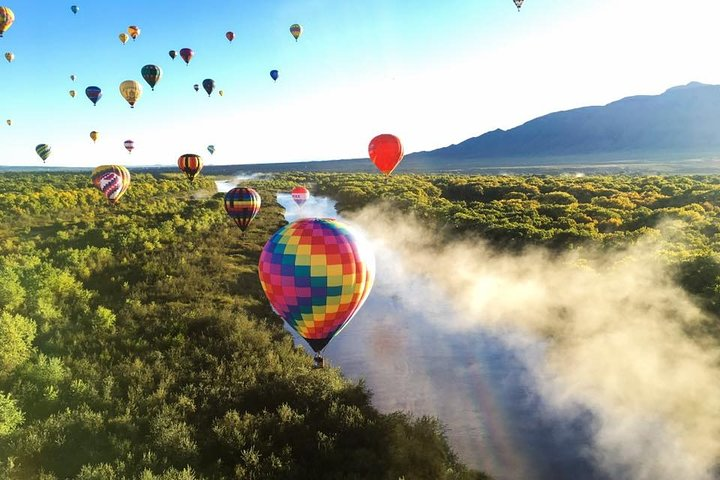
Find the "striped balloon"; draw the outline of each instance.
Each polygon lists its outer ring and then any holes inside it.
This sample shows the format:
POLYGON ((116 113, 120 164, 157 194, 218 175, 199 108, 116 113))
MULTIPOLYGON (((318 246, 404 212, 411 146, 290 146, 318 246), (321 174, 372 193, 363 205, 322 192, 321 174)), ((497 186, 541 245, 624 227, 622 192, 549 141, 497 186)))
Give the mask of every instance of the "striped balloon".
POLYGON ((106 197, 111 205, 115 205, 127 190, 130 184, 130 173, 124 166, 116 165, 103 165, 94 169, 91 176, 92 182, 106 197))
POLYGON ((261 197, 253 188, 237 187, 227 192, 224 198, 224 202, 225 208, 229 216, 233 218, 239 228, 244 232, 252 221, 259 211, 261 206, 261 197))
POLYGON ((195 154, 182 154, 178 159, 178 166, 186 175, 188 179, 192 182, 202 169, 203 167, 203 163, 202 159, 199 155, 195 154))
POLYGON ((151 86, 151 90, 154 91, 154 87, 160 80, 162 76, 162 68, 156 65, 149 64, 142 67, 141 74, 145 81, 151 86))
POLYGON ((290 31, 293 37, 295 38, 296 42, 301 35, 303 31, 303 27, 298 24, 294 24, 290 26, 290 31))
POLYGON ((96 86, 90 86, 85 89, 86 96, 90 99, 92 103, 96 106, 97 102, 102 98, 102 92, 100 88, 96 86))
POLYGON ((45 144, 38 144, 35 149, 37 153, 40 157, 42 160, 44 164, 47 159, 48 159, 51 153, 51 148, 49 145, 45 144))
POLYGON ((2 6, 0 9, 0 38, 3 37, 3 33, 8 30, 13 23, 15 18, 13 11, 9 7, 2 6))
POLYGON ((292 198, 299 207, 303 206, 309 198, 310 194, 307 188, 300 186, 294 188, 291 192, 292 198))
POLYGON ((373 252, 350 227, 332 219, 303 219, 280 228, 264 246, 259 262, 259 276, 262 287, 274 311, 307 341, 314 351, 318 353, 346 326, 361 307, 371 291, 374 279, 375 261, 373 252))
POLYGON ((134 148, 134 141, 132 140, 126 140, 124 143, 124 147, 127 149, 129 154, 131 153, 134 148))

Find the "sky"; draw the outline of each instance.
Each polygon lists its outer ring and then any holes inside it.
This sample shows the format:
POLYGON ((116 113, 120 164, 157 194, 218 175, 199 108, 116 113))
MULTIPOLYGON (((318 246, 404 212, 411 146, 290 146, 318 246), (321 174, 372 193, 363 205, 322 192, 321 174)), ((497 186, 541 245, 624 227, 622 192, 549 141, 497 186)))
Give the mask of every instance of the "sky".
POLYGON ((121 2, 77 0, 78 14, 71 13, 72 0, 2 1, 15 12, 15 22, 0 40, 0 52, 14 52, 16 61, 9 63, 0 57, 0 165, 42 165, 34 147, 44 142, 53 148, 47 165, 89 167, 100 164, 173 165, 182 153, 200 153, 209 165, 366 158, 368 142, 379 133, 393 133, 402 139, 406 153, 443 147, 498 128, 508 129, 546 113, 589 105, 601 105, 634 94, 658 94, 670 87, 694 81, 720 83, 716 33, 720 4, 697 0, 637 2, 626 0, 526 0, 519 13, 511 0, 342 0, 170 1, 125 0, 121 2), (135 79, 143 85, 143 95, 132 110, 119 93, 120 82, 135 79), (164 74, 152 92, 139 73, 146 63, 161 66, 164 74), (196 53, 189 65, 168 56, 168 51, 190 47, 196 53), (117 37, 131 25, 140 26, 140 37, 123 45, 117 37), (104 95, 95 107, 83 93, 89 85, 100 86, 104 95), (192 88, 206 78, 214 79, 218 89, 210 96, 192 88), (302 24, 304 31, 297 43, 288 30, 292 23, 302 24), (127 138, 135 141, 135 150, 129 155, 122 145, 127 138), (88 135, 93 129, 101 135, 95 145, 88 135), (271 69, 280 70, 277 83, 270 78, 271 69), (236 32, 232 44, 225 37, 226 31, 236 32), (205 149, 210 143, 216 147, 214 156, 205 149))

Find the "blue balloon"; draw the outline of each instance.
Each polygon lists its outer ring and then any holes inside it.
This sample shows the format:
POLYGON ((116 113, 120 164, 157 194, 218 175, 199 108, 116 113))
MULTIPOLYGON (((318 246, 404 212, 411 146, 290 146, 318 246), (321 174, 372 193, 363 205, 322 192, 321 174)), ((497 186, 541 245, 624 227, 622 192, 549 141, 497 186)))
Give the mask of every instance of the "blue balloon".
POLYGON ((102 92, 100 88, 96 86, 88 86, 85 91, 86 95, 92 102, 95 106, 100 98, 102 97, 102 92))
POLYGON ((271 78, 275 81, 278 79, 279 75, 279 74, 278 70, 271 70, 270 74, 271 78))
POLYGON ((79 11, 79 7, 76 5, 72 5, 71 7, 71 11, 75 14, 79 11))

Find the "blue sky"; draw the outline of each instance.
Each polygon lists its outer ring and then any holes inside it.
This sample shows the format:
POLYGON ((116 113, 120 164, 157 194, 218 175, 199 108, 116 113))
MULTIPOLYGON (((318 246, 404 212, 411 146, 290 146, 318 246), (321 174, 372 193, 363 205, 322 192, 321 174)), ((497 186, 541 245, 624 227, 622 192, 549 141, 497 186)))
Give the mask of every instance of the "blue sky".
POLYGON ((621 0, 527 0, 519 14, 510 0, 448 0, 442 1, 344 0, 148 2, 77 1, 80 11, 76 16, 69 10, 73 2, 3 0, 15 13, 16 21, 0 41, 0 52, 13 51, 17 59, 10 64, 0 59, 0 119, 13 119, 12 127, 0 123, 0 139, 4 153, 0 163, 7 165, 39 165, 34 146, 45 142, 54 148, 48 165, 89 166, 104 163, 173 165, 180 153, 201 153, 209 164, 252 163, 366 157, 368 141, 378 133, 394 133, 402 138, 407 152, 438 148, 496 128, 509 128, 551 111, 611 101, 626 95, 659 93, 668 87, 694 80, 716 83, 720 70, 715 61, 714 19, 720 17, 720 7, 696 0, 644 2, 621 0), (119 94, 118 84, 127 79, 139 80, 145 91, 133 110, 119 94), (158 64, 165 73, 153 93, 139 73, 144 64, 158 64), (191 85, 212 77, 225 96, 194 91, 191 85), (191 47, 196 54, 188 67, 180 58, 171 61, 168 50, 191 47), (122 45, 117 36, 133 23, 142 29, 138 40, 122 45), (101 86, 104 95, 95 108, 83 94, 88 85, 101 86), (304 34, 296 43, 288 30, 292 23, 303 24, 304 34), (121 144, 133 138, 136 149, 129 156, 121 144), (268 72, 278 68, 281 78, 274 84, 268 72), (101 133, 95 145, 88 135, 93 129, 101 133), (230 44, 224 36, 229 29, 238 37, 230 44), (217 147, 212 157, 205 149, 209 143, 217 147), (78 92, 74 99, 67 94, 71 88, 78 92))

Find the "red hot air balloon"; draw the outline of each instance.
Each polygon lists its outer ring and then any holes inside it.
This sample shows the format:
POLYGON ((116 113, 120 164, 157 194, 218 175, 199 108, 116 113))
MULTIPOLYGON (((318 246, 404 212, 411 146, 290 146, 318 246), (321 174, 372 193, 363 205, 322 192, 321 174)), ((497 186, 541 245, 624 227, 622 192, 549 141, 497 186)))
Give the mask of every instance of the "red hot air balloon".
POLYGON ((235 35, 234 32, 230 31, 227 31, 225 35, 229 42, 231 42, 235 39, 235 35))
POLYGON ((203 167, 203 163, 202 159, 199 155, 195 154, 182 154, 178 159, 178 166, 186 175, 191 183, 203 167))
POLYGON ((181 57, 185 62, 188 65, 194 54, 193 50, 189 48, 182 48, 179 53, 181 57))
POLYGON ((259 211, 261 206, 261 197, 253 188, 237 187, 227 192, 224 198, 224 202, 225 208, 228 214, 236 223, 243 233, 252 221, 259 211))
POLYGON ((379 170, 386 175, 390 175, 402 159, 404 155, 402 143, 398 137, 390 134, 381 134, 372 139, 368 148, 370 158, 379 170))
POLYGON ((132 140, 126 140, 124 143, 124 147, 127 149, 129 154, 131 153, 134 148, 134 141, 132 140))
POLYGON ((303 206, 309 198, 310 194, 307 188, 300 186, 294 188, 291 192, 292 198, 299 207, 303 206))
POLYGON ((366 300, 373 285, 375 266, 374 254, 364 240, 347 225, 332 219, 302 219, 282 227, 268 240, 261 254, 258 268, 261 285, 274 311, 305 339, 317 354, 316 360, 322 366, 321 351, 350 321, 366 300))

